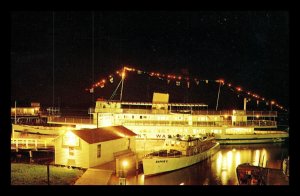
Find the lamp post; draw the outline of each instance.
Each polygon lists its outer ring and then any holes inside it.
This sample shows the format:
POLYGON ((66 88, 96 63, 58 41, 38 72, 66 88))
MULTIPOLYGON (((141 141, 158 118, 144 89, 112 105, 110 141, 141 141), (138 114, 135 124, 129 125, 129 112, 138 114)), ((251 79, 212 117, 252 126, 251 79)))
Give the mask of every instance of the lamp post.
POLYGON ((126 168, 128 165, 128 161, 124 160, 122 163, 123 169, 123 178, 125 178, 125 182, 124 185, 126 185, 126 168))
POLYGON ((126 185, 126 167, 128 166, 128 162, 127 160, 123 160, 122 163, 122 167, 121 174, 119 178, 119 185, 126 185))

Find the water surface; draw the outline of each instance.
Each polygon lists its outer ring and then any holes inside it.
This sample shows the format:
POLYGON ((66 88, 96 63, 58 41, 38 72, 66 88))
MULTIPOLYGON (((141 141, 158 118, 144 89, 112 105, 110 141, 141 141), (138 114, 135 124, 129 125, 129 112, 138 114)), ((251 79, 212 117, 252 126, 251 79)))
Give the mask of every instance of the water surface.
MULTIPOLYGON (((242 163, 251 163, 255 165, 266 166, 278 160, 282 160, 288 156, 288 145, 284 143, 275 143, 273 144, 259 144, 237 145, 221 145, 221 150, 208 159, 205 160, 192 166, 175 171, 148 177, 146 177, 142 174, 132 174, 127 176, 126 181, 127 185, 237 185, 238 181, 236 175, 236 167, 242 163)), ((116 185, 117 178, 111 182, 116 185)))

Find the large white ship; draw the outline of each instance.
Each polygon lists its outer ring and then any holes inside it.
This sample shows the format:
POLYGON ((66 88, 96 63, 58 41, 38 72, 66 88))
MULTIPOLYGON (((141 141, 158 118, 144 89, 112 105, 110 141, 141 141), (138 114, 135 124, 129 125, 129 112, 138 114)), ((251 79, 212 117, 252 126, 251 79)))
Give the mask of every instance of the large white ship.
POLYGON ((190 166, 201 161, 206 159, 216 153, 220 148, 220 144, 212 137, 197 138, 195 137, 182 137, 176 136, 178 137, 168 138, 166 139, 163 147, 161 150, 147 154, 143 159, 142 158, 144 175, 151 175, 158 174, 175 170, 190 166))
POLYGON ((171 136, 180 135, 186 136, 205 135, 213 135, 221 143, 226 143, 230 144, 237 143, 254 143, 277 142, 281 142, 288 138, 288 132, 276 130, 277 126, 276 118, 277 116, 277 111, 247 111, 244 105, 244 110, 218 111, 208 110, 208 105, 197 103, 169 103, 169 94, 154 93, 153 102, 136 102, 110 101, 99 98, 96 102, 95 110, 90 113, 93 115, 93 123, 96 127, 118 125, 122 125, 138 134, 137 138, 154 139, 165 139, 171 136))

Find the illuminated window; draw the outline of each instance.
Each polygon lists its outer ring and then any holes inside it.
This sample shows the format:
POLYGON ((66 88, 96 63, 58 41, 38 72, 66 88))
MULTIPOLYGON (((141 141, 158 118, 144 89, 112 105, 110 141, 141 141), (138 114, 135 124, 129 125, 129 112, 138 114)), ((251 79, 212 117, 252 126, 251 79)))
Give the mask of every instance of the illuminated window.
POLYGON ((97 145, 97 158, 100 158, 101 156, 101 144, 97 145))
POLYGON ((74 147, 69 146, 69 156, 74 156, 74 147))

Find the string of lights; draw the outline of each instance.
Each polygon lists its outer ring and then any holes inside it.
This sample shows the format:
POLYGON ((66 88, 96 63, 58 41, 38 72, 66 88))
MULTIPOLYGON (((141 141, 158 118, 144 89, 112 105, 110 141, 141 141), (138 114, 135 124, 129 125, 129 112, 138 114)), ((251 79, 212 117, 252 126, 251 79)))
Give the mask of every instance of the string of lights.
POLYGON ((90 92, 90 93, 94 93, 94 89, 100 87, 100 88, 104 88, 107 83, 112 83, 114 82, 114 78, 118 76, 122 78, 126 78, 126 72, 134 72, 139 75, 143 74, 147 75, 151 77, 155 77, 161 80, 165 80, 168 84, 176 82, 175 83, 175 85, 178 86, 184 85, 185 83, 187 88, 190 88, 191 84, 193 83, 198 86, 200 83, 204 83, 208 84, 210 82, 221 84, 221 86, 224 86, 228 88, 232 91, 238 94, 238 96, 242 96, 247 97, 247 101, 251 101, 253 99, 257 101, 257 103, 262 102, 263 102, 267 105, 275 106, 280 109, 286 111, 288 110, 273 100, 271 99, 267 99, 264 97, 250 91, 246 90, 239 86, 236 86, 231 83, 227 83, 222 79, 213 80, 209 79, 202 79, 195 77, 192 78, 188 76, 177 75, 173 74, 167 74, 156 72, 149 72, 125 66, 121 70, 117 70, 114 74, 110 74, 106 77, 99 80, 95 83, 89 88, 84 89, 90 92))

